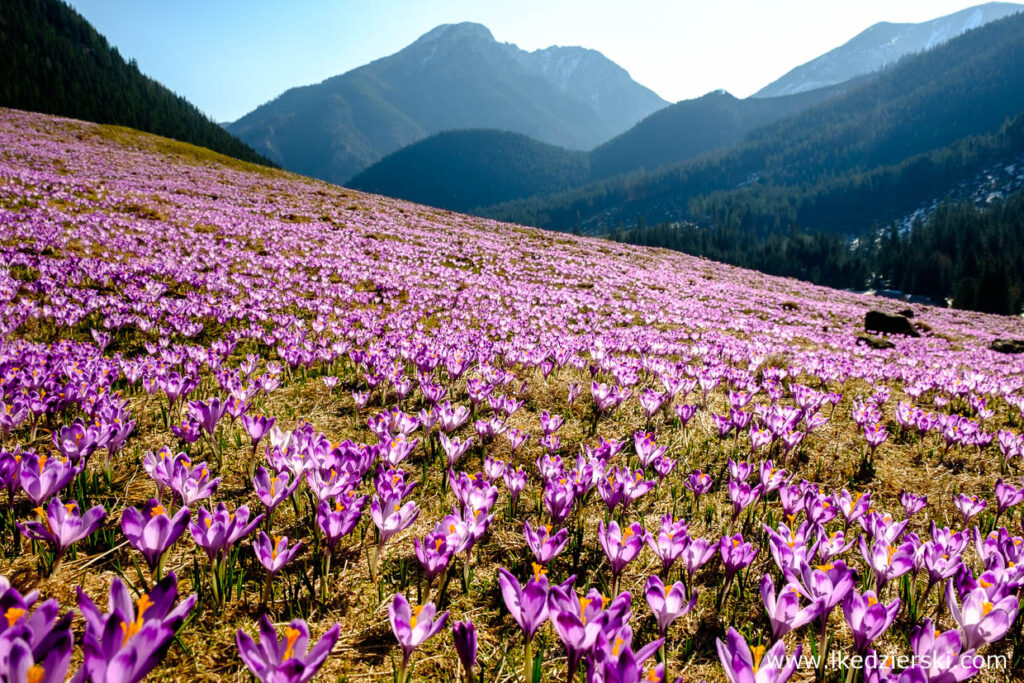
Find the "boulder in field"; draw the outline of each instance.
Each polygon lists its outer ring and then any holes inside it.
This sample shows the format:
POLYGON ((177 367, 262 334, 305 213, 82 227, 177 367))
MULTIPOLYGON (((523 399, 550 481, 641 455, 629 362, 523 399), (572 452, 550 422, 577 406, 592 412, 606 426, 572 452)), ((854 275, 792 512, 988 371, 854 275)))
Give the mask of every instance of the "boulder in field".
POLYGON ((989 346, 990 349, 997 352, 1007 354, 1017 354, 1024 353, 1024 340, 1018 339, 995 339, 989 346))
POLYGON ((889 314, 881 311, 872 310, 865 315, 864 327, 866 332, 890 335, 895 334, 904 335, 912 337, 919 337, 920 333, 914 327, 908 318, 902 315, 889 314))

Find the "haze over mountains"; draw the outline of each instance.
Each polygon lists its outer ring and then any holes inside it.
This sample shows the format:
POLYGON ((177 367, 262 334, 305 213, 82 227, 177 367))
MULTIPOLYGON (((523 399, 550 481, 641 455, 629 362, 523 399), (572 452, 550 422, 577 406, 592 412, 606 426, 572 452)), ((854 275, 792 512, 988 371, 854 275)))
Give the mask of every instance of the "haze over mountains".
POLYGON ((525 134, 540 141, 572 149, 588 149, 612 137, 668 103, 630 78, 626 71, 597 52, 578 47, 553 47, 528 53, 511 44, 497 42, 486 27, 472 23, 440 25, 399 52, 315 85, 294 88, 229 125, 227 129, 286 169, 341 183, 382 157, 434 133, 459 128, 493 128, 525 134))
POLYGON ((752 97, 763 98, 790 95, 847 81, 855 77, 871 73, 896 62, 902 57, 933 48, 972 29, 1021 11, 1024 7, 1013 3, 993 2, 965 9, 955 13, 920 23, 901 23, 879 22, 859 34, 846 43, 794 69, 755 93, 752 97))

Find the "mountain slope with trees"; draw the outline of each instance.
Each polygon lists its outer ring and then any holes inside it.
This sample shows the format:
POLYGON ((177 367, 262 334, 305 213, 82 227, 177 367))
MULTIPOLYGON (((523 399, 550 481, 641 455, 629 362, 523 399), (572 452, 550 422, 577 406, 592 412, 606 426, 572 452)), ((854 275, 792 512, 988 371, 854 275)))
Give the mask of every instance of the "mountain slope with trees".
POLYGON ((268 165, 269 161, 204 115, 191 103, 140 72, 134 60, 128 62, 79 14, 59 0, 3 0, 0 8, 0 106, 58 115, 101 123, 122 125, 197 145, 243 160, 268 165))

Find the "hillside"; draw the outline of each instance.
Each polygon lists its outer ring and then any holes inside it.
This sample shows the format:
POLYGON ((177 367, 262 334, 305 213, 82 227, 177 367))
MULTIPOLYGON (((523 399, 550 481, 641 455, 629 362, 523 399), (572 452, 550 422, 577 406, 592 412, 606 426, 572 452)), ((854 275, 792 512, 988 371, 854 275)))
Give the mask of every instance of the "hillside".
POLYGON ((0 106, 72 117, 92 121, 126 126, 198 145, 245 161, 268 164, 268 160, 217 125, 186 100, 140 72, 134 61, 127 63, 87 21, 60 0, 5 0, 0 7, 0 106))
POLYGON ((740 100, 725 92, 717 92, 692 100, 686 100, 656 111, 622 134, 586 153, 544 144, 521 135, 499 131, 449 131, 440 133, 393 153, 346 182, 346 186, 452 210, 471 211, 508 201, 546 195, 618 174, 657 168, 735 144, 753 129, 805 109, 843 92, 851 83, 789 97, 740 100))
POLYGON ((590 179, 588 154, 544 144, 522 135, 503 131, 474 130, 443 132, 408 146, 384 158, 346 183, 346 187, 387 195, 451 210, 465 211, 506 201, 578 186, 590 179))
MULTIPOLYGON (((587 649, 581 667, 627 669, 631 680, 658 679, 648 655, 661 644, 652 591, 662 578, 688 606, 665 623, 664 666, 674 675, 721 681, 735 649, 768 639, 772 627, 756 586, 797 570, 817 581, 834 571, 840 595, 883 603, 892 623, 873 645, 902 657, 926 607, 928 572, 910 573, 915 546, 997 530, 992 567, 1018 552, 1000 518, 1015 528, 1024 491, 989 498, 1004 458, 1015 468, 1024 396, 1024 356, 989 350, 995 339, 1024 337, 1022 320, 914 305, 918 335, 860 339, 867 310, 895 308, 892 302, 752 272, 681 254, 565 235, 432 209, 229 160, 194 147, 123 129, 0 108, 0 390, 6 515, 0 541, 0 582, 8 605, 5 636, 25 670, 32 628, 48 630, 35 652, 55 681, 84 658, 102 674, 110 664, 90 656, 102 625, 119 662, 146 646, 154 680, 235 681, 251 670, 377 680, 407 673, 399 643, 414 618, 432 632, 406 651, 416 681, 442 679, 457 667, 449 620, 471 620, 479 648, 471 662, 489 675, 506 668, 575 678, 554 628, 527 645, 515 620, 521 593, 551 597, 558 621, 584 617, 611 633, 621 660, 587 649), (892 580, 871 580, 874 556, 893 559, 892 580), (281 654, 263 665, 250 633, 281 654), (54 547, 52 527, 83 532, 54 547), (72 608, 97 603, 72 630, 72 608), (852 571, 877 587, 863 599, 852 571), (701 557, 672 557, 672 539, 701 557), (307 645, 325 642, 306 660, 307 645)), ((953 558, 967 587, 949 581, 950 600, 982 600, 969 586, 986 569, 967 540, 953 558)), ((826 635, 835 653, 849 656, 857 645, 836 602, 826 635)), ((780 638, 772 656, 809 647, 819 627, 801 622, 780 638)), ((1010 660, 1013 639, 993 631, 979 651, 1010 660)), ((989 609, 1015 629, 1017 597, 1009 594, 989 609)), ((821 605, 790 587, 796 606, 821 605)), ((952 618, 938 626, 960 637, 952 618)))
POLYGON ((921 23, 902 23, 880 22, 863 31, 846 43, 794 69, 754 94, 754 98, 790 95, 847 81, 858 76, 869 74, 897 62, 902 58, 934 48, 973 29, 1024 10, 1024 5, 1015 3, 989 2, 921 23))
POLYGON ((591 151, 590 160, 593 179, 599 179, 640 169, 650 171, 740 143, 747 134, 756 129, 805 110, 839 95, 860 83, 855 81, 795 95, 757 99, 753 98, 739 99, 724 91, 716 91, 699 98, 679 102, 653 113, 630 129, 591 151))
POLYGON ((704 225, 726 225, 762 235, 794 226, 852 234, 899 217, 943 194, 993 161, 1016 156, 1020 150, 1020 125, 1013 120, 1024 108, 1024 16, 1016 15, 970 32, 924 54, 908 58, 843 95, 752 132, 741 144, 714 155, 647 173, 615 178, 545 198, 516 202, 486 210, 487 215, 563 230, 578 226, 595 233, 643 222, 690 221, 704 225))
POLYGON ((497 42, 485 26, 469 23, 438 26, 401 51, 317 84, 292 89, 227 126, 229 130, 287 169, 340 184, 393 151, 436 133, 456 129, 498 129, 520 133, 549 144, 585 150, 609 139, 667 103, 650 90, 633 81, 626 71, 597 52, 577 47, 553 47, 528 53, 511 44, 497 42))

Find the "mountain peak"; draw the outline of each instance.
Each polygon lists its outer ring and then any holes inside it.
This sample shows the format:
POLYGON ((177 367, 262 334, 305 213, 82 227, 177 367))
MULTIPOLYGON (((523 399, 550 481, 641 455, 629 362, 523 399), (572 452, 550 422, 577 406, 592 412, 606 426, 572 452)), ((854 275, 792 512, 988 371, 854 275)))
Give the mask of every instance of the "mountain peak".
POLYGON ((844 44, 819 57, 793 69, 780 78, 755 93, 752 97, 774 97, 799 93, 846 81, 878 70, 896 62, 904 56, 933 48, 973 29, 1024 10, 1024 5, 1012 3, 990 2, 920 23, 906 23, 878 22, 863 31, 844 44))
POLYGON ((474 39, 495 42, 494 36, 488 28, 482 24, 471 22, 462 22, 450 24, 441 24, 421 36, 414 44, 423 44, 441 40, 474 39))

